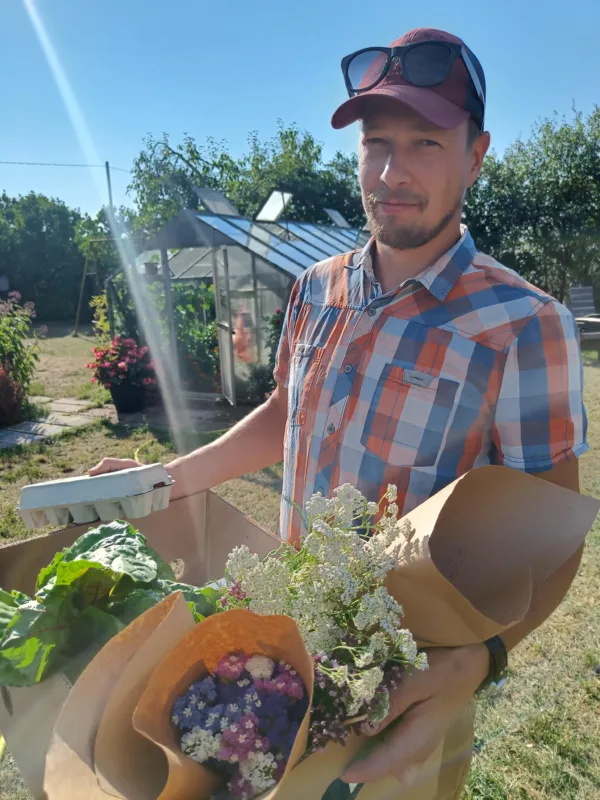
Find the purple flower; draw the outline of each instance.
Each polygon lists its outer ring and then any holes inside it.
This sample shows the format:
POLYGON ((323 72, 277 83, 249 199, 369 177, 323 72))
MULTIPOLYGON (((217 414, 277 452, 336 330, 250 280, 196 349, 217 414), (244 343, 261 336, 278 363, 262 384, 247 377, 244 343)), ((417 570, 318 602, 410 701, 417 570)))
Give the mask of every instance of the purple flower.
POLYGON ((242 654, 229 654, 221 659, 214 669, 214 674, 219 677, 237 680, 243 672, 247 658, 242 654))

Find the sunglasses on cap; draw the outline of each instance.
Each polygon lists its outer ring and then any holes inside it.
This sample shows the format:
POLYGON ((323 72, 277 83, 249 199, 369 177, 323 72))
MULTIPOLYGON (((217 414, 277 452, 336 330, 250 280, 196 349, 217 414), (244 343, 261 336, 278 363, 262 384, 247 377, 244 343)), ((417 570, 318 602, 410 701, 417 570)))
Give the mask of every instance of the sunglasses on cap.
POLYGON ((403 78, 413 86, 425 88, 439 86, 447 79, 456 58, 460 57, 464 63, 481 106, 481 114, 471 114, 483 131, 485 108, 485 94, 472 58, 464 45, 452 42, 430 41, 418 42, 407 45, 391 47, 373 47, 360 50, 343 58, 342 69, 349 96, 353 97, 374 88, 383 81, 390 71, 394 58, 399 60, 403 78))

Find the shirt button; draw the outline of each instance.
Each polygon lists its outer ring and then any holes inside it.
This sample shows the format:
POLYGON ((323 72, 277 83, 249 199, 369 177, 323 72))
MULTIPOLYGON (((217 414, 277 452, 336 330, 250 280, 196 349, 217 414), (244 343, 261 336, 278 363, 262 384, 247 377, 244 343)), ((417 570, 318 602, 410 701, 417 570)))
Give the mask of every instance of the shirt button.
POLYGON ((344 367, 344 372, 347 374, 351 373, 353 369, 353 366, 349 364, 346 364, 344 367))
POLYGON ((374 317, 375 316, 377 312, 376 309, 372 308, 369 308, 367 312, 370 317, 374 317))
POLYGON ((331 423, 327 426, 327 431, 329 434, 333 434, 335 431, 335 425, 331 423))

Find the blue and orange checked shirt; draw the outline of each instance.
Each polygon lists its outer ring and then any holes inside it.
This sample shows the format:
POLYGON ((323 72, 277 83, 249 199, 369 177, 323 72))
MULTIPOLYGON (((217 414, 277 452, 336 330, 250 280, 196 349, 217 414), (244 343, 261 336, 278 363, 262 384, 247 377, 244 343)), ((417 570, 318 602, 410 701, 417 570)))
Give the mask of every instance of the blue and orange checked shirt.
POLYGON ((302 535, 302 519, 297 511, 315 491, 329 496, 335 487, 349 481, 370 500, 379 501, 390 483, 397 484, 400 514, 407 512, 472 468, 494 463, 529 472, 543 472, 564 459, 575 458, 586 451, 586 418, 582 398, 582 364, 577 328, 571 313, 561 304, 491 258, 478 252, 466 227, 459 242, 433 266, 384 295, 373 273, 370 242, 363 250, 331 258, 310 268, 298 279, 288 304, 275 372, 276 381, 288 388, 288 417, 284 446, 284 473, 279 535, 294 542, 302 535))

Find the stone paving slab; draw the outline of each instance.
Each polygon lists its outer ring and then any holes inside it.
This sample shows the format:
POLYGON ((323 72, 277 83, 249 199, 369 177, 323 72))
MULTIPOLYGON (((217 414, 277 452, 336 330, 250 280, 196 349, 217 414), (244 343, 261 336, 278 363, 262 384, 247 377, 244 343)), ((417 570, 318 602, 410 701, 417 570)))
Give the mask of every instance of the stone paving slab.
POLYGON ((0 431, 0 449, 44 441, 44 437, 33 433, 4 429, 0 431))
POLYGON ((83 401, 73 401, 69 399, 54 400, 50 405, 51 412, 64 413, 81 413, 84 411, 88 404, 83 401))
POLYGON ((32 396, 29 398, 30 402, 40 405, 47 404, 52 402, 52 398, 51 397, 41 396, 32 396))
POLYGON ((85 410, 84 414, 89 419, 94 419, 103 418, 110 419, 116 422, 118 417, 116 410, 113 406, 109 405, 109 406, 98 408, 93 408, 85 410))
POLYGON ((30 421, 19 423, 7 430, 11 431, 35 434, 42 437, 51 436, 63 433, 68 429, 68 426, 48 422, 44 421, 30 421))
POLYGON ((44 420, 40 420, 41 422, 45 422, 65 428, 72 428, 81 427, 89 424, 95 421, 95 417, 90 415, 86 411, 85 415, 81 414, 78 415, 74 414, 56 413, 52 412, 44 420))

